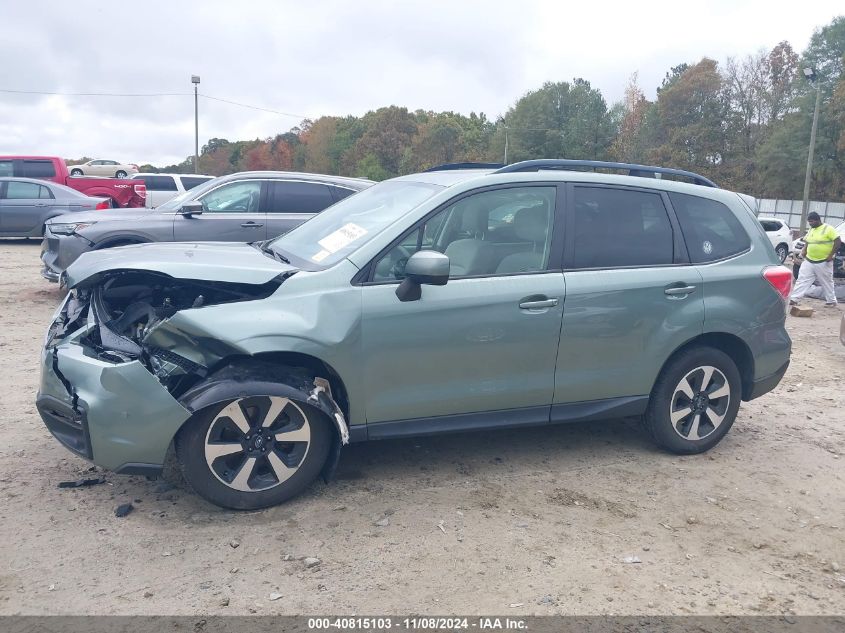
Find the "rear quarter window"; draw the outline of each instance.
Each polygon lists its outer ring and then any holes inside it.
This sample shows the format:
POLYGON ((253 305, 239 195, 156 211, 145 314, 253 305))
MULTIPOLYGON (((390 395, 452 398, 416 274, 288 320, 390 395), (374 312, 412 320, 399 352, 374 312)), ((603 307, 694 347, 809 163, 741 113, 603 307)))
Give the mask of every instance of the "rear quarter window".
POLYGON ((761 220, 760 223, 765 231, 770 232, 779 231, 781 227, 780 223, 773 221, 765 220, 761 220))
POLYGON ((750 248, 750 238, 741 224, 729 207, 717 201, 693 195, 670 193, 669 196, 681 227, 691 262, 702 263, 720 260, 740 253, 750 248))

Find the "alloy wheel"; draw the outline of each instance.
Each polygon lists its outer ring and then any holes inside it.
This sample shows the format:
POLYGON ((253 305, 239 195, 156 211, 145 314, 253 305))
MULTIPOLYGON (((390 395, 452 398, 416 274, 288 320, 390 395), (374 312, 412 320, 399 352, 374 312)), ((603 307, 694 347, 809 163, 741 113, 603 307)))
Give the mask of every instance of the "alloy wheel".
POLYGON ((678 435, 687 440, 694 441, 701 440, 712 434, 723 422, 729 409, 731 398, 730 385, 726 377, 718 368, 708 365, 695 368, 684 376, 675 388, 670 405, 670 420, 673 428, 678 435))
POLYGON ((209 468, 216 478, 230 488, 243 492, 257 492, 276 487, 295 474, 307 455, 311 442, 311 429, 306 415, 296 403, 286 398, 277 396, 253 396, 234 400, 217 413, 209 426, 204 445, 205 459, 209 468))

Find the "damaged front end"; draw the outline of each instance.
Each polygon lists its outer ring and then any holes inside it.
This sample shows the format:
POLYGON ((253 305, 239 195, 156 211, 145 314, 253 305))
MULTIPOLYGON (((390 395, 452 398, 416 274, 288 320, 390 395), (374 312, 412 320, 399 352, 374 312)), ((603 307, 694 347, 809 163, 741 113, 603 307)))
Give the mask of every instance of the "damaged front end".
POLYGON ((71 289, 48 330, 42 354, 42 379, 36 404, 43 420, 54 436, 70 450, 107 468, 126 473, 157 474, 173 436, 192 411, 178 401, 181 394, 207 376, 211 365, 225 350, 207 351, 194 346, 180 353, 167 349, 176 338, 168 323, 179 312, 228 303, 249 301, 269 297, 292 272, 283 273, 262 284, 179 279, 161 273, 125 270, 102 273, 71 289))
POLYGON ((263 284, 254 284, 177 279, 163 274, 133 271, 123 271, 107 275, 94 285, 74 289, 51 332, 58 339, 84 324, 88 327, 86 334, 79 339, 79 343, 90 350, 101 360, 118 363, 138 361, 175 397, 206 376, 211 363, 220 359, 220 355, 193 348, 187 351, 190 358, 168 349, 174 336, 166 334, 168 320, 181 311, 229 303, 263 299, 274 293, 288 275, 281 275, 263 284))

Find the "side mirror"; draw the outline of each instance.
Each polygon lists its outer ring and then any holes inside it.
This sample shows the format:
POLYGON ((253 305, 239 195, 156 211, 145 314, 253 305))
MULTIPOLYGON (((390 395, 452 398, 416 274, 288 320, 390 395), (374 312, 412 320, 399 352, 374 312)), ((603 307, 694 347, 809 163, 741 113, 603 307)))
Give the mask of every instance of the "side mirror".
POLYGON ((414 301, 421 299, 421 285, 447 285, 450 269, 449 257, 439 252, 431 250, 424 250, 414 254, 408 259, 404 270, 406 277, 396 290, 396 294, 400 301, 414 301))
POLYGON ((186 217, 191 217, 194 215, 202 214, 204 210, 202 203, 197 201, 193 201, 191 202, 187 202, 183 204, 178 213, 186 217))

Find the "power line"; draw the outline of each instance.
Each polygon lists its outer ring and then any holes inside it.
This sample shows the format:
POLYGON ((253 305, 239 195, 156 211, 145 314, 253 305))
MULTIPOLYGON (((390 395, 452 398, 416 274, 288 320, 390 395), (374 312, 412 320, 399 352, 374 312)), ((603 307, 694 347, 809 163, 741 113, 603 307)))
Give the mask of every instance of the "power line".
MULTIPOLYGON (((17 94, 25 94, 59 96, 111 97, 155 97, 178 96, 189 96, 193 94, 189 92, 161 93, 121 93, 99 92, 61 92, 0 89, 0 93, 17 94)), ((199 96, 208 99, 225 103, 236 106, 294 118, 303 119, 308 118, 306 115, 291 113, 243 103, 199 93, 199 96)))
POLYGON ((292 117, 297 118, 308 118, 306 115, 290 113, 271 109, 237 102, 208 95, 199 92, 199 96, 209 99, 229 104, 256 110, 292 117))
POLYGON ((57 96, 98 96, 121 97, 146 97, 169 96, 187 96, 193 93, 106 93, 102 92, 80 93, 37 91, 18 90, 4 89, 0 89, 1 93, 24 94, 46 95, 57 96))

